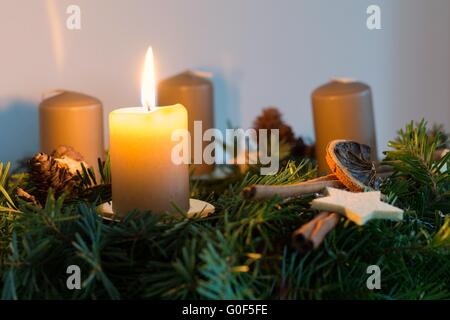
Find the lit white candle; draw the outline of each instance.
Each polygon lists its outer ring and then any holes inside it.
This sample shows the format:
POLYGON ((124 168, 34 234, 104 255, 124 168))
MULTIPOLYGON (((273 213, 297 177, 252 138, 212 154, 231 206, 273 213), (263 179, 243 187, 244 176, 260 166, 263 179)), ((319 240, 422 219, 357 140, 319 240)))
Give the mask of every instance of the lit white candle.
POLYGON ((174 212, 174 206, 184 210, 189 210, 189 173, 188 164, 174 164, 171 158, 172 149, 176 144, 171 138, 174 131, 178 129, 188 130, 187 110, 180 104, 169 106, 155 107, 156 101, 153 54, 149 47, 146 58, 142 81, 141 97, 142 107, 126 108, 117 109, 109 114, 112 187, 113 209, 115 213, 121 216, 134 209, 142 211, 150 210, 155 213, 174 212))

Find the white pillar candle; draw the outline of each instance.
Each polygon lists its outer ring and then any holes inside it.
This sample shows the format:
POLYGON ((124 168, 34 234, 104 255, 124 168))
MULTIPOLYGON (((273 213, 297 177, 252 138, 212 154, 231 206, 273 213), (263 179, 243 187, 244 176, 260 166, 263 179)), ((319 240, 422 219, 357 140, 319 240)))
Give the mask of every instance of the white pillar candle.
POLYGON ((175 212, 175 207, 185 210, 189 210, 189 173, 188 164, 176 164, 171 160, 172 148, 178 143, 172 140, 172 134, 176 129, 188 129, 187 110, 180 104, 162 107, 156 107, 153 65, 153 55, 150 47, 147 55, 142 84, 142 107, 116 109, 109 114, 110 137, 110 147, 113 209, 116 215, 122 216, 134 209, 141 211, 150 210, 155 213, 170 212, 175 212))

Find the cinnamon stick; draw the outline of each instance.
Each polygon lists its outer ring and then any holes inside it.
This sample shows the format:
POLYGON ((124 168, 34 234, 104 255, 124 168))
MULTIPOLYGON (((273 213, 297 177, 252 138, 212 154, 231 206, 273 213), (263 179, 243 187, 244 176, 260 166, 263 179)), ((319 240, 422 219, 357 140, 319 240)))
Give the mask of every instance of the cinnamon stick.
MULTIPOLYGON (((278 195, 282 198, 296 197, 302 195, 320 192, 327 187, 344 188, 345 186, 338 178, 335 174, 329 174, 329 175, 294 184, 280 185, 254 185, 248 187, 243 190, 243 195, 245 199, 250 200, 266 199, 278 195)), ((386 166, 380 167, 381 169, 377 176, 384 177, 390 176, 393 172, 392 168, 386 166)))
POLYGON ((316 178, 301 182, 299 183, 312 183, 324 181, 337 180, 338 180, 338 177, 334 174, 329 174, 325 176, 323 176, 316 178))
POLYGON ((327 187, 341 188, 345 186, 337 179, 333 180, 327 180, 323 179, 323 180, 310 181, 293 184, 283 185, 255 185, 248 187, 243 190, 243 195, 245 199, 250 200, 265 199, 270 198, 277 195, 283 198, 295 197, 306 194, 310 194, 320 192, 327 187))
POLYGON ((327 217, 317 222, 315 227, 310 238, 313 243, 313 249, 317 249, 323 241, 326 235, 335 228, 339 220, 339 215, 336 213, 330 213, 327 217))
POLYGON ((292 244, 294 248, 298 251, 303 254, 308 252, 319 247, 328 233, 335 228, 339 219, 339 215, 335 213, 325 212, 321 212, 312 220, 306 224, 302 226, 295 231, 292 236, 292 244))

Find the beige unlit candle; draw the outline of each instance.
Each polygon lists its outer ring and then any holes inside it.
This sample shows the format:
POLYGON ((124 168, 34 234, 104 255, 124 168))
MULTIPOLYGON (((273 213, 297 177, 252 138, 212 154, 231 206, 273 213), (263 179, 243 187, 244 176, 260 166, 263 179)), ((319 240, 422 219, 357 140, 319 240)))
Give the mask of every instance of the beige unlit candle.
POLYGON ((377 159, 376 141, 371 89, 369 86, 363 83, 344 79, 336 79, 316 89, 312 94, 312 101, 316 142, 316 155, 320 173, 327 173, 329 170, 325 158, 327 145, 330 141, 338 139, 351 140, 371 146, 371 159, 377 159))
POLYGON ((40 138, 40 151, 50 154, 59 146, 64 145, 71 146, 82 155, 87 163, 96 170, 98 169, 97 160, 99 158, 104 159, 103 128, 103 111, 101 102, 95 98, 81 93, 61 90, 57 90, 49 97, 44 99, 39 106, 40 138))

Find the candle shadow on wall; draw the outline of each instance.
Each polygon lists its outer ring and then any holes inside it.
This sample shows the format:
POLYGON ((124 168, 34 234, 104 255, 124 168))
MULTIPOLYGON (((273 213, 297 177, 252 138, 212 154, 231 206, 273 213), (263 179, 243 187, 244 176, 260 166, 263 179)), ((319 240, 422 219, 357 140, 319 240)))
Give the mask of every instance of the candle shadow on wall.
POLYGON ((6 163, 10 161, 13 167, 17 167, 23 164, 24 160, 31 158, 33 154, 37 152, 39 148, 39 137, 38 110, 36 104, 30 101, 12 98, 0 101, 0 162, 6 163))
POLYGON ((232 72, 227 75, 226 76, 222 70, 213 68, 203 68, 201 67, 196 70, 199 70, 212 73, 212 77, 210 80, 212 81, 214 88, 214 126, 220 130, 224 130, 227 128, 236 127, 240 127, 240 94, 239 90, 240 76, 239 72, 232 72))

